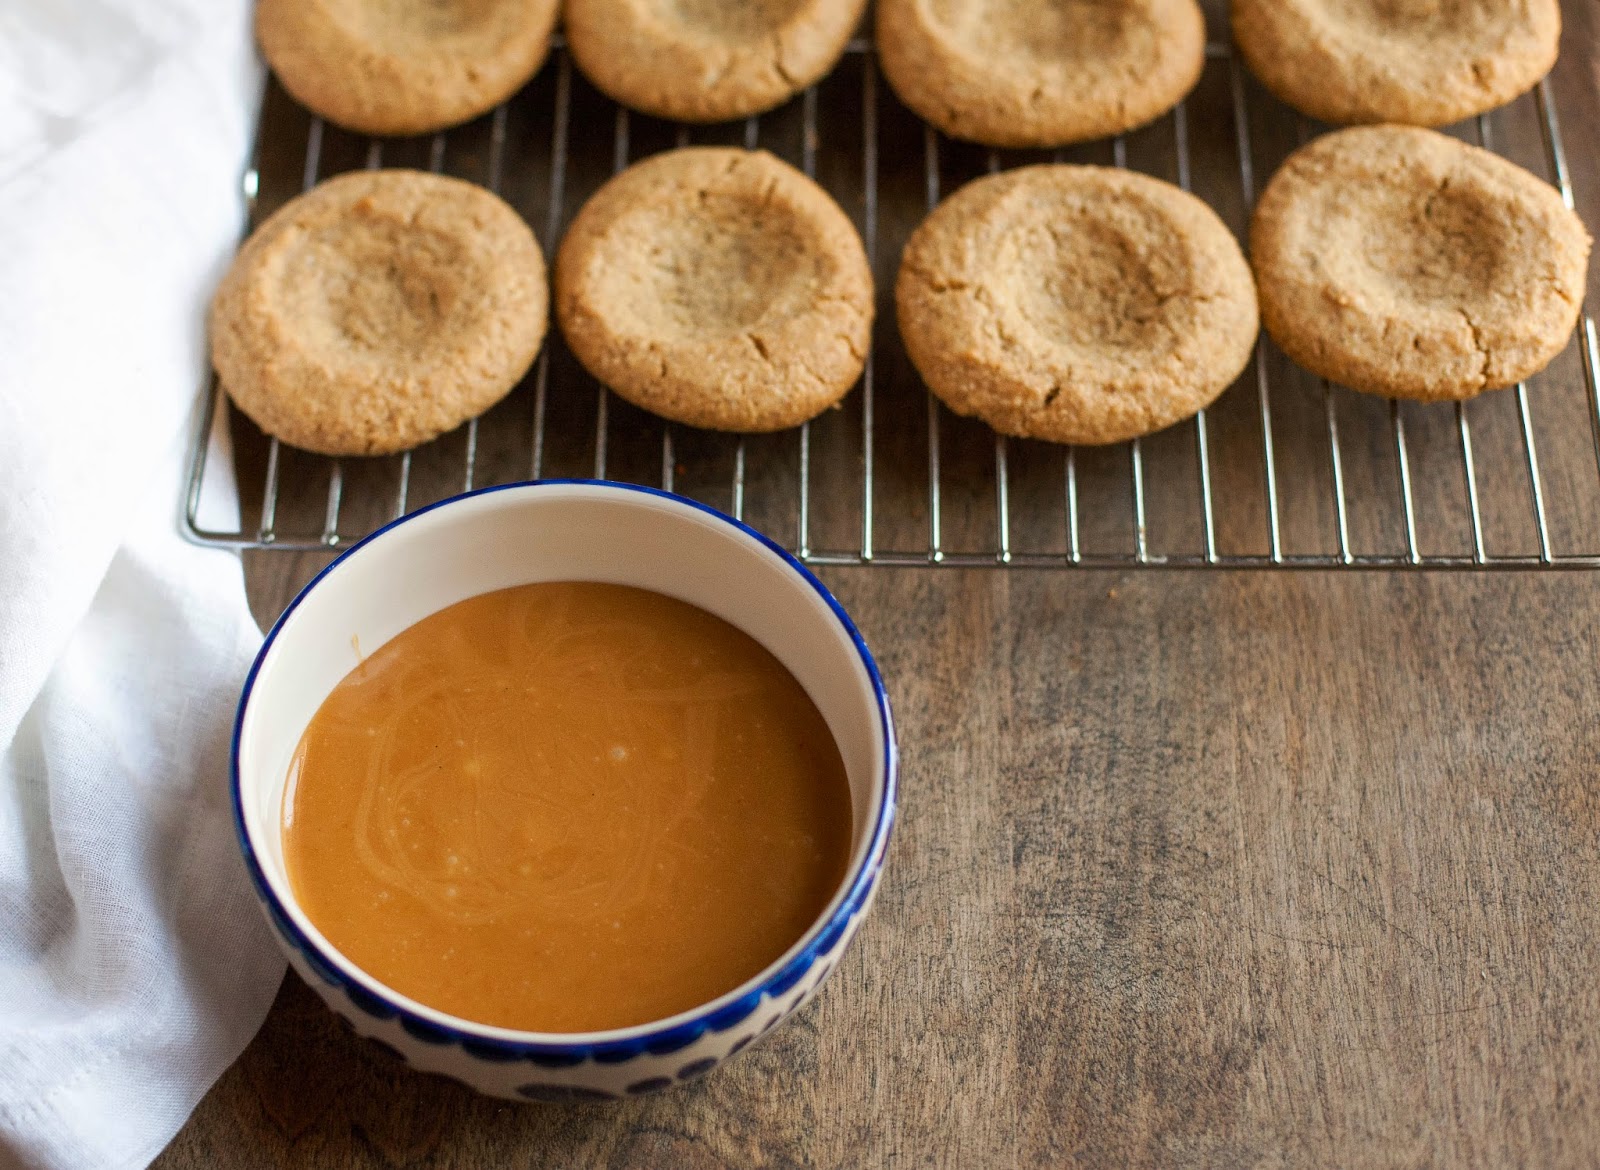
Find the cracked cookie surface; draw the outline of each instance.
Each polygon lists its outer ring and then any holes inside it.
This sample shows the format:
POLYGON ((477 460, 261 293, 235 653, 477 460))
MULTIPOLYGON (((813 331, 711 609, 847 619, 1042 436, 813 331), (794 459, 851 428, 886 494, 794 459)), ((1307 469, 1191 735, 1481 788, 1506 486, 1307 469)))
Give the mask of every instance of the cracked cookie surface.
POLYGON ((540 348, 547 324, 548 299, 544 261, 535 236, 513 209, 482 187, 456 179, 408 170, 353 172, 328 180, 275 212, 248 238, 212 299, 210 326, 213 363, 230 398, 265 431, 296 447, 330 455, 378 455, 404 450, 436 437, 490 408, 520 380, 540 348))
POLYGON ((456 125, 482 114, 510 97, 536 73, 546 56, 559 0, 272 0, 259 0, 255 17, 256 36, 264 55, 286 89, 305 106, 346 128, 375 135, 421 134, 456 125))
POLYGON ((886 77, 900 98, 919 115, 952 136, 1000 147, 1053 147, 1112 135, 1148 123, 1173 107, 1196 85, 1204 63, 1205 20, 1196 0, 1062 0, 1045 5, 1034 0, 878 0, 877 45, 886 77))
POLYGON ((1556 61, 1561 28, 1559 0, 1231 0, 1232 26, 1236 44, 1253 73, 1281 100, 1315 118, 1335 124, 1390 122, 1426 126, 1445 125, 1501 106, 1534 86, 1556 61))
POLYGON ((861 240, 844 212, 814 181, 767 153, 723 148, 686 148, 653 155, 612 178, 581 208, 563 240, 556 261, 556 312, 566 341, 587 370, 634 405, 688 425, 742 432, 778 431, 806 421, 841 399, 861 375, 871 337, 873 282, 861 240))
POLYGON ((860 20, 866 0, 565 0, 564 26, 575 63, 596 87, 624 105, 658 117, 689 122, 715 122, 768 111, 820 79, 835 66, 860 20))
POLYGON ((910 357, 932 391, 958 414, 975 415, 1006 434, 1077 444, 1107 444, 1149 433, 1187 418, 1213 401, 1246 368, 1258 331, 1257 307, 1251 273, 1230 231, 1204 203, 1172 185, 1139 173, 1100 167, 1053 165, 1028 167, 978 179, 959 189, 930 215, 908 241, 896 283, 897 318, 910 357))
POLYGON ((1399 126, 1351 128, 1318 138, 1289 157, 1262 193, 1251 226, 1251 257, 1260 289, 1263 322, 1274 340, 1295 361, 1325 378, 1368 393, 1424 400, 1461 399, 1514 384, 1541 370, 1564 347, 1577 319, 1585 285, 1590 239, 1583 225, 1551 186, 1501 157, 1433 131, 1399 126))

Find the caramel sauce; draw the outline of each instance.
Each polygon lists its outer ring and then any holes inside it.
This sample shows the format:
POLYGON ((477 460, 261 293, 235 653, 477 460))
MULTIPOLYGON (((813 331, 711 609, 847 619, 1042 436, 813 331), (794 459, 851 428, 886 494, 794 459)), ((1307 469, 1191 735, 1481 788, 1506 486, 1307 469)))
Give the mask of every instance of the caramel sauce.
POLYGON ((290 883, 303 910, 341 953, 378 980, 426 1005, 481 1023, 547 1033, 601 1030, 655 1021, 708 1002, 762 971, 810 927, 844 878, 851 842, 851 798, 841 756, 823 718, 796 679, 756 640, 701 609, 652 592, 610 584, 564 582, 523 586, 470 598, 432 615, 387 642, 342 680, 316 712, 294 756, 284 802, 284 848, 290 883))

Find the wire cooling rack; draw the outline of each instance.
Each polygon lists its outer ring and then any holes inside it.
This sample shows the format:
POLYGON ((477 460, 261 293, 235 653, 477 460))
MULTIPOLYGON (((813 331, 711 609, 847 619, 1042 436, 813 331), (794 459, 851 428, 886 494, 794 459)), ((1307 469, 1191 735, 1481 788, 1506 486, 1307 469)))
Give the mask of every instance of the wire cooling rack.
MULTIPOLYGON (((261 549, 336 550, 413 508, 478 485, 552 476, 589 476, 658 485, 703 500, 761 528, 812 564, 1100 567, 1600 568, 1600 384, 1595 327, 1586 307, 1569 348, 1534 381, 1460 405, 1387 402, 1330 385, 1295 367, 1263 337, 1247 372, 1207 412, 1159 434, 1108 448, 1077 448, 1006 438, 946 410, 917 379, 894 330, 891 290, 903 239, 941 195, 982 172, 1051 159, 1137 167, 1202 195, 1242 237, 1258 186, 1287 153, 1317 130, 1258 89, 1226 43, 1210 43, 1200 87, 1168 116, 1133 134, 1060 152, 989 151, 943 138, 904 109, 882 81, 869 40, 857 39, 834 74, 770 115, 722 126, 686 128, 631 113, 602 97, 577 75, 559 41, 542 73, 512 100, 467 127, 421 139, 377 140, 350 135, 302 111, 273 83, 266 97, 254 159, 243 180, 252 224, 319 179, 354 167, 411 166, 472 179, 500 193, 530 221, 551 256, 574 209, 611 174, 650 152, 696 142, 765 147, 817 178, 856 220, 878 279, 879 320, 861 384, 837 410, 786 434, 737 437, 666 424, 610 395, 578 366, 554 329, 527 380, 487 415, 411 453, 378 459, 329 459, 294 450, 264 436, 211 387, 194 447, 185 512, 186 533, 199 543, 261 549), (209 477, 236 474, 243 523, 220 527, 202 519, 209 477), (232 441, 233 466, 215 456, 218 438, 232 441)), ((1575 197, 1549 81, 1508 107, 1450 131, 1502 153, 1555 183, 1569 207, 1575 197)))

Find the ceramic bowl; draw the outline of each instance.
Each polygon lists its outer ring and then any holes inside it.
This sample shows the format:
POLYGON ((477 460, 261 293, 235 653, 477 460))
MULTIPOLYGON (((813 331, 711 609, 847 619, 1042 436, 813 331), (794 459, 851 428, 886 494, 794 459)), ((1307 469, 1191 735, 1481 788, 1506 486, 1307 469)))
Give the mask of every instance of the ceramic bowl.
POLYGON ((753 529, 696 502, 647 488, 590 481, 545 481, 484 489, 427 507, 383 528, 339 557, 302 591, 269 633, 244 686, 232 744, 232 797, 240 845, 260 903, 295 969, 360 1034, 389 1047, 418 1069, 450 1076, 489 1094, 516 1099, 554 1100, 611 1098, 656 1090, 703 1074, 765 1034, 813 996, 845 950, 872 901, 895 813, 896 749, 889 705, 875 663, 848 616, 822 584, 794 558, 753 529), (813 925, 788 951, 756 977, 700 1008, 650 1024, 591 1034, 544 1034, 482 1025, 432 1009, 385 986, 339 953, 297 905, 284 869, 280 813, 290 757, 320 703, 357 662, 356 645, 368 653, 432 612, 486 591, 545 580, 591 580, 646 588, 692 603, 739 627, 765 645, 803 685, 830 726, 845 762, 854 805, 853 848, 845 881, 813 925))

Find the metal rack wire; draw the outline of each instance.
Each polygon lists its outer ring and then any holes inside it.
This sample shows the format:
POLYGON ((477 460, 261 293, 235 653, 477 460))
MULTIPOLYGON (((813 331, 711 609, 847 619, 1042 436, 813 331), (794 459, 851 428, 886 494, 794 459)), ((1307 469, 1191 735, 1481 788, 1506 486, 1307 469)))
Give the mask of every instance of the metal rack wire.
MULTIPOLYGON (((262 435, 211 387, 195 443, 185 509, 186 534, 200 543, 257 549, 334 550, 429 500, 492 482, 566 474, 649 482, 701 498, 759 526, 815 565, 1524 569, 1600 567, 1600 343, 1586 305, 1573 343, 1535 386, 1452 406, 1404 404, 1359 396, 1295 369, 1264 337, 1242 381, 1189 423, 1117 447, 1084 449, 1009 439, 952 414, 916 379, 889 320, 880 319, 861 383, 842 408, 782 436, 730 437, 668 425, 621 402, 577 367, 554 331, 529 376, 501 407, 415 452, 378 460, 332 460, 293 451, 262 435), (231 528, 201 521, 209 478, 230 472, 212 453, 222 433, 234 443, 245 522, 231 528)), ((605 101, 580 79, 560 45, 530 89, 471 126, 417 141, 356 140, 271 93, 245 186, 252 222, 339 167, 329 148, 349 165, 415 165, 462 174, 506 195, 534 223, 551 255, 573 208, 577 172, 596 184, 650 150, 710 139, 773 149, 825 184, 855 217, 878 280, 882 319, 899 251, 881 246, 884 224, 903 234, 954 185, 975 174, 1047 158, 1139 166, 1199 192, 1242 232, 1268 159, 1301 143, 1314 129, 1256 90, 1227 43, 1211 43, 1201 88, 1154 127, 1101 144, 1051 153, 978 151, 913 120, 881 83, 870 42, 857 39, 839 71, 774 114, 715 129, 663 125, 605 101)), ((1519 102, 1456 131, 1486 147, 1527 143, 1535 123, 1545 172, 1572 208, 1574 191, 1549 81, 1519 102)))

